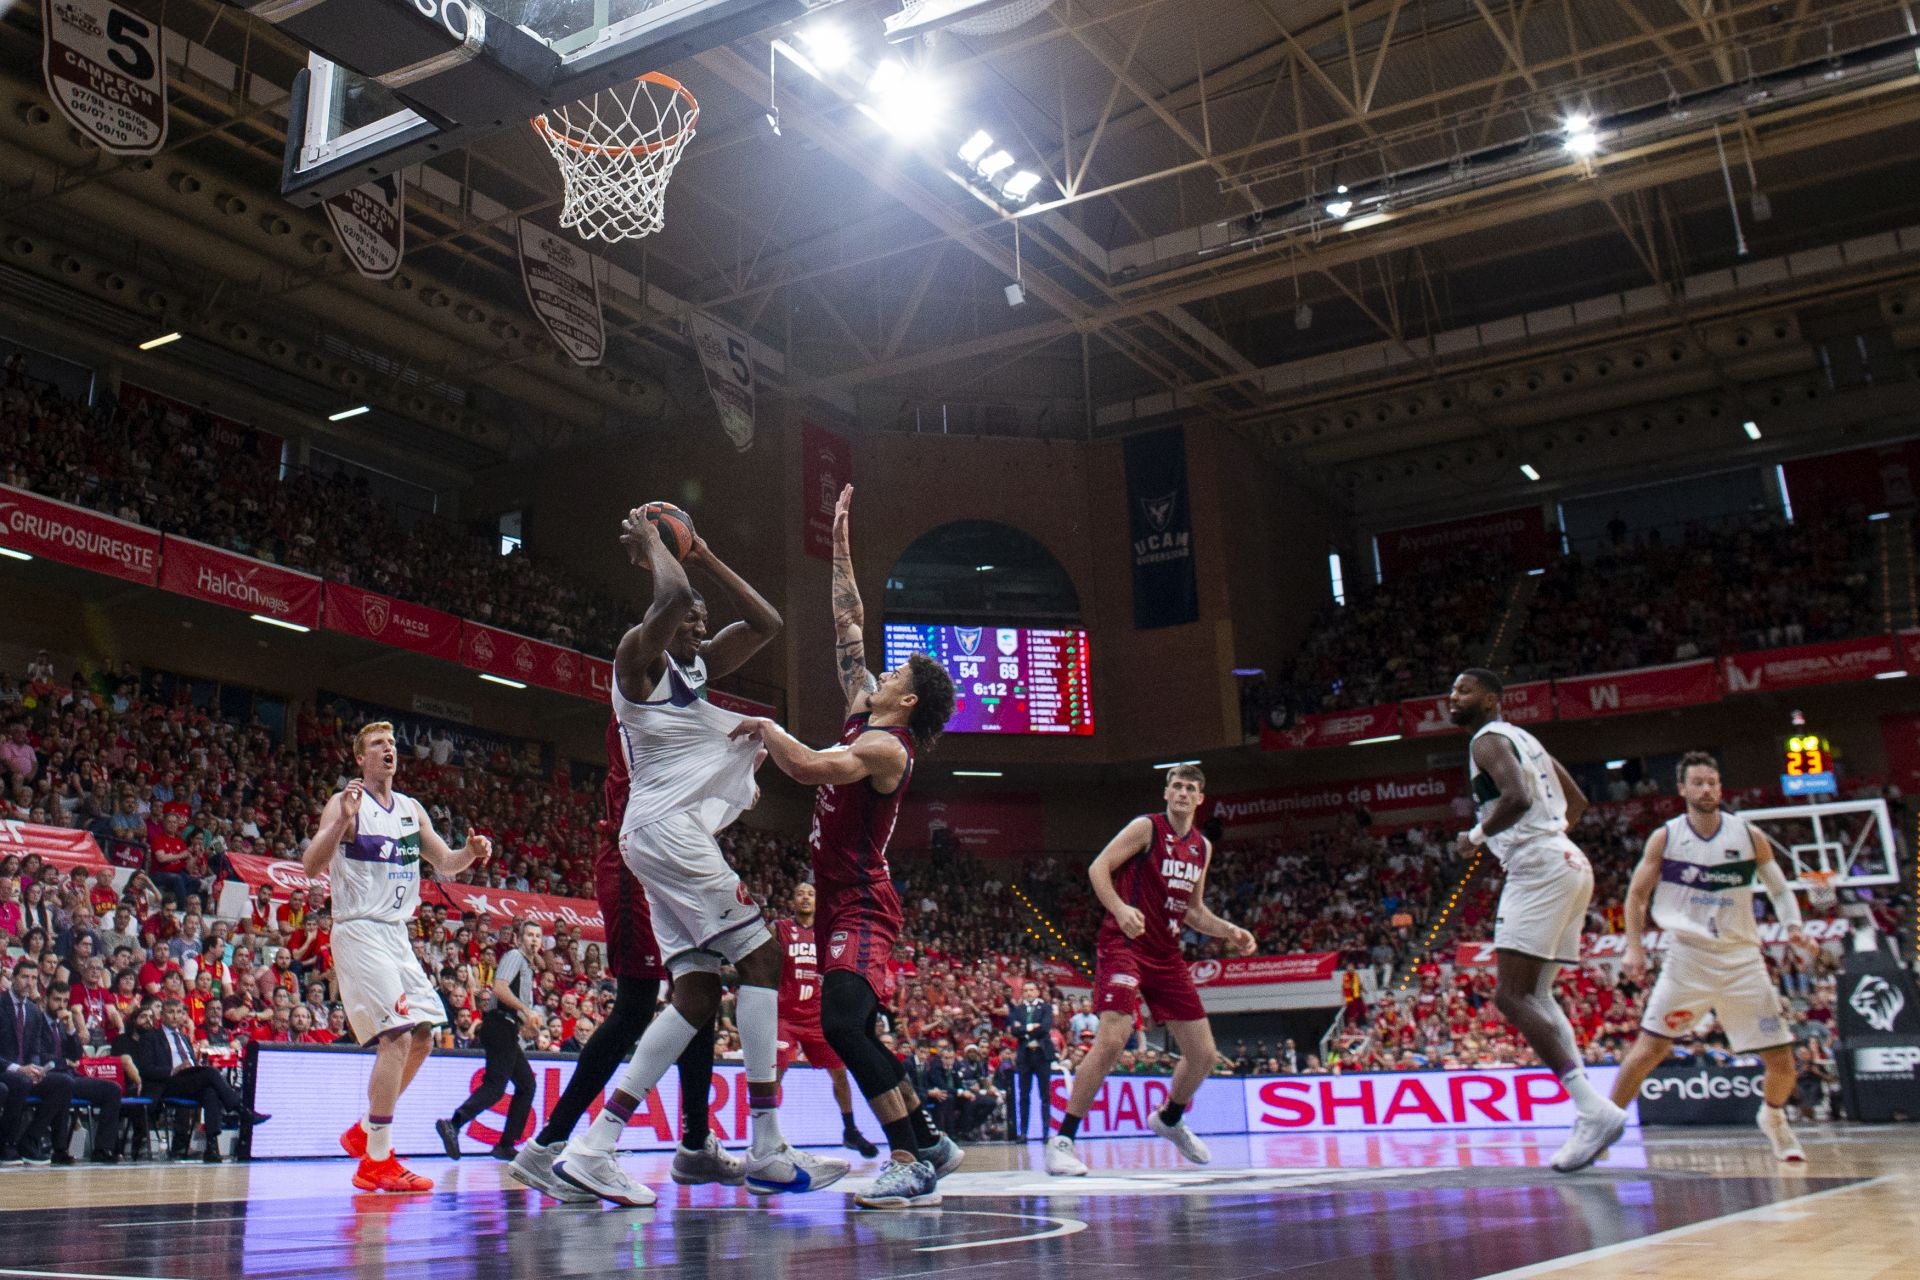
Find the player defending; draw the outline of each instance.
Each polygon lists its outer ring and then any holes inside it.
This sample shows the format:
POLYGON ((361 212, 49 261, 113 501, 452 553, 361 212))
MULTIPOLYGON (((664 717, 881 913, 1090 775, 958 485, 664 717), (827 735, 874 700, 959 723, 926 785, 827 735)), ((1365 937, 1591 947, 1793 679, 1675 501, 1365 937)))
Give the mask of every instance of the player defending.
POLYGON ((1471 731, 1469 773, 1479 823, 1458 838, 1461 853, 1488 848, 1506 873, 1495 922, 1496 1006, 1521 1034, 1543 1064, 1555 1072, 1577 1106, 1578 1120, 1551 1163, 1559 1172, 1573 1172, 1591 1165, 1624 1131, 1627 1113, 1600 1094, 1586 1077, 1573 1028, 1554 995, 1554 981, 1562 965, 1579 963, 1582 926, 1593 889, 1593 873, 1586 857, 1566 836, 1589 805, 1576 783, 1531 733, 1501 719, 1502 680, 1488 669, 1471 668, 1457 676, 1449 696, 1451 722, 1471 731))
POLYGON ((1721 810, 1721 779, 1715 759, 1705 752, 1689 752, 1678 765, 1677 780, 1687 811, 1651 833, 1629 889, 1625 921, 1627 948, 1622 971, 1639 983, 1648 968, 1642 941, 1649 909, 1669 942, 1660 973, 1644 1011, 1641 1034, 1623 1062, 1613 1089, 1613 1103, 1623 1108, 1636 1097, 1642 1082, 1671 1051, 1672 1041, 1711 1007, 1736 1054, 1758 1053, 1765 1065, 1764 1100, 1756 1119, 1780 1161, 1804 1162, 1805 1154, 1789 1126, 1784 1108, 1796 1088, 1792 1033, 1782 1018, 1780 997, 1769 978, 1752 909, 1754 881, 1761 882, 1792 945, 1806 945, 1798 903, 1768 839, 1737 814, 1721 810))
POLYGON ((354 755, 362 775, 327 801, 318 831, 301 857, 308 877, 329 873, 334 913, 333 944, 337 985, 356 1040, 376 1045, 365 1115, 341 1136, 341 1147, 361 1160, 352 1183, 367 1191, 419 1192, 432 1190, 432 1181, 403 1167, 392 1153, 391 1130, 396 1104, 432 1050, 432 1027, 448 1022, 443 1003, 413 953, 406 927, 420 904, 420 863, 423 857, 444 877, 487 863, 492 851, 487 837, 473 834, 458 852, 445 845, 421 804, 393 788, 398 756, 391 722, 379 721, 364 725, 355 736, 354 755))
POLYGON ((1250 955, 1257 945, 1252 933, 1215 915, 1203 904, 1206 876, 1212 850, 1209 842, 1195 827, 1195 814, 1204 798, 1204 774, 1191 764, 1170 769, 1164 791, 1165 813, 1136 816, 1113 838, 1089 867, 1089 880, 1107 914, 1097 934, 1094 1010, 1100 1018, 1093 1044, 1072 1079, 1069 1103, 1057 1133, 1045 1143, 1045 1172, 1057 1176, 1086 1176, 1088 1168, 1075 1154, 1073 1138, 1132 1033, 1142 997, 1155 1018, 1168 1027, 1182 1056, 1170 1083, 1169 1101, 1149 1118, 1149 1127, 1198 1165, 1210 1162, 1209 1148, 1183 1121, 1183 1112, 1212 1071, 1217 1055, 1209 1020, 1179 947, 1182 927, 1226 940, 1235 955, 1250 955))
POLYGON ((843 1119, 843 1145, 869 1159, 878 1155, 878 1149, 860 1132, 854 1116, 848 1074, 844 1063, 827 1042, 821 1024, 821 992, 815 929, 816 893, 813 884, 802 882, 792 893, 793 916, 776 921, 775 932, 786 958, 779 995, 780 1077, 781 1081, 798 1053, 803 1053, 809 1065, 828 1072, 833 1096, 843 1119))
MULTIPOLYGON (((713 707, 703 697, 707 674, 706 609, 651 521, 637 508, 624 520, 622 538, 634 562, 651 570, 655 596, 642 623, 627 632, 616 649, 612 695, 631 783, 620 839, 622 858, 647 891, 656 939, 673 983, 671 1005, 648 1025, 613 1095, 585 1134, 573 1138, 551 1166, 555 1177, 618 1204, 640 1208, 654 1203, 654 1192, 625 1175, 613 1153, 633 1110, 718 1010, 722 964, 732 964, 740 980, 736 1010, 748 1085, 752 1140, 745 1167, 748 1190, 757 1196, 820 1189, 845 1176, 848 1164, 795 1151, 782 1138, 777 1117, 777 991, 781 950, 714 836, 757 800, 755 745, 729 738, 740 718, 713 707)), ((738 648, 756 649, 782 626, 779 615, 760 595, 697 542, 688 556, 716 574, 737 598, 747 617, 744 631, 728 628, 710 643, 736 664, 738 648)))
POLYGON ((861 1208, 890 1209, 939 1205, 938 1179, 959 1166, 964 1155, 956 1143, 935 1129, 897 1058, 882 1044, 875 1029, 879 1008, 894 992, 892 954, 905 917, 886 861, 886 849, 910 781, 915 755, 932 749, 954 709, 954 685, 944 668, 922 653, 877 679, 865 666, 863 606, 856 586, 850 547, 849 517, 852 488, 849 484, 836 502, 832 594, 839 673, 847 698, 847 720, 838 746, 815 752, 768 720, 743 720, 735 735, 758 737, 777 766, 796 781, 817 787, 809 845, 818 900, 816 936, 826 938, 821 1018, 825 1039, 846 1065, 884 1129, 893 1157, 870 1190, 855 1197, 861 1208))

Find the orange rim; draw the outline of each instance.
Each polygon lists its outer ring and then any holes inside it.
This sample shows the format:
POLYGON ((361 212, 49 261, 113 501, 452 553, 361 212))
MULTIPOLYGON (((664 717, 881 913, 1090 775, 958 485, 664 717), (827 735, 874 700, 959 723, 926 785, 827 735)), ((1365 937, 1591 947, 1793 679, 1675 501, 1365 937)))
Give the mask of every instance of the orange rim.
POLYGON ((532 117, 531 124, 542 136, 582 153, 612 156, 649 154, 675 146, 697 125, 700 105, 688 89, 675 79, 660 72, 649 72, 637 77, 635 81, 656 84, 669 90, 684 100, 690 113, 684 126, 671 136, 655 141, 638 143, 623 147, 610 146, 581 140, 559 131, 549 124, 545 113, 532 117))

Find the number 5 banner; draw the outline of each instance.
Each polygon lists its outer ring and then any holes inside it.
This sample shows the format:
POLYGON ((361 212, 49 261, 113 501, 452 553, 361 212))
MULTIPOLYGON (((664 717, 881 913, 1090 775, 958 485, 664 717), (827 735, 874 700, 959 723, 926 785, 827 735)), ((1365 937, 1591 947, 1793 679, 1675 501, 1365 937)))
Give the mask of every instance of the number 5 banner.
POLYGON ((755 399, 753 367, 749 340, 746 335, 700 311, 694 311, 690 316, 689 331, 700 356, 707 383, 724 430, 738 450, 745 451, 753 445, 755 426, 755 399))
POLYGON ((71 123, 107 152, 122 155, 156 154, 164 145, 168 126, 165 72, 158 25, 108 0, 52 0, 43 13, 44 67, 49 92, 71 123))

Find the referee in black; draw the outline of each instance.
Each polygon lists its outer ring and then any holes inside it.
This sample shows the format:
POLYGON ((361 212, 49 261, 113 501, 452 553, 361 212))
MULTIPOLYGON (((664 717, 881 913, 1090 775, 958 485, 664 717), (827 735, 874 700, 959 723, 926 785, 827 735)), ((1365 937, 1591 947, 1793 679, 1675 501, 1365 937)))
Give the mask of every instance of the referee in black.
POLYGON ((490 1110, 504 1096, 509 1080, 513 1088, 512 1099, 501 1138, 490 1151, 496 1159, 512 1161, 517 1151, 516 1143, 525 1134, 534 1098, 535 1076, 521 1046, 521 1035, 534 1035, 540 1023, 534 1009, 534 959, 542 945, 542 929, 538 923, 529 919, 518 926, 515 947, 500 960, 491 989, 491 1000, 479 1024, 478 1039, 485 1052, 485 1070, 480 1084, 450 1118, 434 1122, 448 1158, 459 1159, 459 1132, 480 1115, 490 1110))

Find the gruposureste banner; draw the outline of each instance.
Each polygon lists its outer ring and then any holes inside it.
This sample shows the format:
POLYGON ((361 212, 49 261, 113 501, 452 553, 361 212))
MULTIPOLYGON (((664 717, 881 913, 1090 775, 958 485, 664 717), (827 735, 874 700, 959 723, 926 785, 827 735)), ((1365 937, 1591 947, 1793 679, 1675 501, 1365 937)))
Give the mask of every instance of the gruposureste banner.
POLYGON ((19 489, 0 485, 0 545, 50 560, 145 585, 154 585, 159 571, 162 539, 159 532, 19 489))

